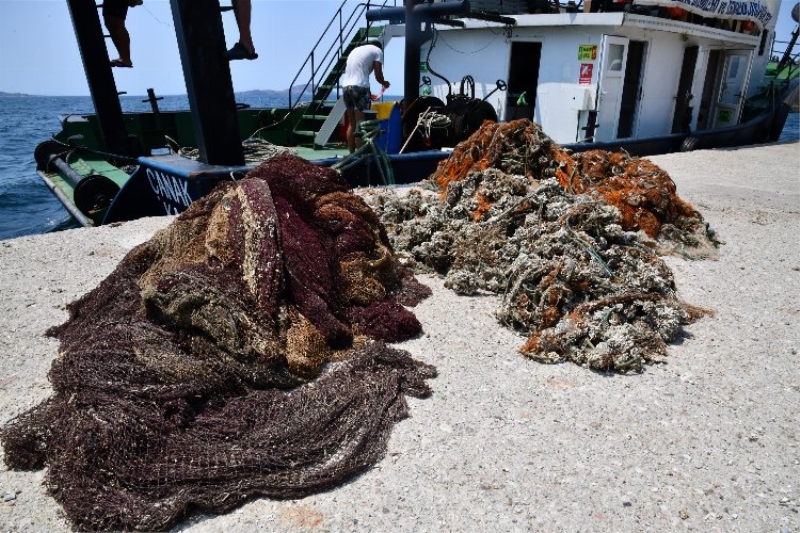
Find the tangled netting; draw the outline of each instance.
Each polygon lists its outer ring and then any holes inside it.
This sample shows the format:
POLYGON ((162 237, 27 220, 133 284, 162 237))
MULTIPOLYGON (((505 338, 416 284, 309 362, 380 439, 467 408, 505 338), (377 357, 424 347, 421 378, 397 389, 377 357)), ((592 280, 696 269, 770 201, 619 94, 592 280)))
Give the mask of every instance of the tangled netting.
POLYGON ((424 397, 431 393, 425 381, 435 375, 434 368, 414 360, 405 352, 388 347, 385 342, 405 340, 421 332, 419 321, 402 304, 413 305, 431 292, 395 261, 379 219, 333 170, 316 167, 295 156, 282 155, 252 170, 244 180, 221 185, 148 241, 132 250, 99 286, 69 306, 70 320, 48 332, 62 343, 49 374, 55 395, 10 423, 2 433, 6 465, 19 470, 48 466, 46 485, 77 530, 164 530, 192 510, 222 514, 254 496, 299 497, 335 485, 380 460, 393 424, 407 416, 405 395, 424 397))
MULTIPOLYGON (((707 243, 702 217, 674 195, 675 187, 667 174, 649 162, 627 158, 624 154, 589 153, 581 157, 568 155, 528 120, 502 124, 485 123, 471 138, 456 147, 452 156, 442 163, 423 188, 401 195, 391 191, 367 193, 364 198, 379 212, 397 253, 416 268, 445 275, 445 286, 461 294, 496 293, 504 296, 497 316, 501 323, 526 333, 528 340, 520 350, 527 356, 545 362, 572 361, 596 370, 639 371, 644 363, 664 360, 667 342, 677 337, 682 327, 705 312, 678 300, 671 271, 656 253, 657 243, 635 229, 660 227, 659 239, 666 241, 666 235, 700 236, 707 243), (607 203, 610 197, 632 207, 627 219, 615 202, 607 203)), ((687 236, 683 244, 694 242, 687 236)))
MULTIPOLYGON (((616 207, 620 213, 619 223, 625 231, 642 231, 656 242, 660 253, 676 252, 689 257, 709 257, 715 255, 717 243, 713 232, 697 211, 677 196, 675 185, 667 173, 649 160, 631 157, 625 152, 610 152, 594 150, 573 154, 563 149, 542 132, 539 126, 525 118, 504 124, 487 123, 467 141, 456 147, 452 156, 440 164, 432 178, 442 191, 446 191, 449 183, 465 179, 471 172, 497 168, 508 174, 519 174, 535 179, 554 177, 570 193, 583 194, 616 207)), ((494 200, 488 191, 478 190, 473 217, 477 221, 490 209, 494 200)))

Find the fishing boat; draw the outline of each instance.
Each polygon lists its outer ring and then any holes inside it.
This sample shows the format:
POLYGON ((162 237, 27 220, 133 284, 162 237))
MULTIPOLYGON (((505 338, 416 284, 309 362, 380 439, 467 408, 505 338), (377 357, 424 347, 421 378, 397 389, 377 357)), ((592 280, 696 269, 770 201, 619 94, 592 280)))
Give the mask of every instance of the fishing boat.
POLYGON ((797 28, 782 54, 775 55, 775 28, 781 0, 567 0, 442 0, 375 4, 343 0, 292 81, 285 109, 254 108, 236 103, 228 64, 222 57, 225 46, 222 18, 229 9, 217 0, 170 0, 190 107, 186 111, 161 111, 154 90, 148 90, 149 112, 123 113, 94 0, 67 0, 96 113, 63 117, 61 130, 35 148, 37 172, 76 220, 86 227, 181 212, 221 182, 244 176, 256 163, 285 148, 316 164, 337 168, 352 185, 417 182, 427 177, 455 146, 487 121, 533 120, 557 142, 575 151, 595 149, 622 150, 641 156, 703 148, 738 146, 777 141, 789 110, 797 101, 797 28), (367 40, 379 40, 385 47, 404 46, 404 84, 402 100, 375 104, 374 114, 359 126, 364 145, 354 154, 348 154, 342 128, 344 109, 340 80, 349 51, 367 40))

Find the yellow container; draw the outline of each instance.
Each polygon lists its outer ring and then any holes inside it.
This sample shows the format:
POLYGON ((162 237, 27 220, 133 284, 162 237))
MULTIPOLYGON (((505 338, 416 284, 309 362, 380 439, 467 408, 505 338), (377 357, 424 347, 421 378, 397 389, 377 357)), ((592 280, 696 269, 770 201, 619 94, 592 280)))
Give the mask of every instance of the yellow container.
POLYGON ((371 104, 371 109, 376 112, 376 116, 377 120, 387 120, 390 116, 392 110, 396 102, 375 102, 371 104))

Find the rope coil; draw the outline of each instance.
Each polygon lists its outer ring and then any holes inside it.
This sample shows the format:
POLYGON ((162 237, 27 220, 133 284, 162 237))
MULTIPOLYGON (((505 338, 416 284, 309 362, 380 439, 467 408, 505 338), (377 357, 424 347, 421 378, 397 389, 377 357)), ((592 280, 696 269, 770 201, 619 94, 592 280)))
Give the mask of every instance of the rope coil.
POLYGON ((375 141, 381 134, 380 121, 376 120, 362 120, 356 124, 356 130, 363 140, 362 145, 349 155, 333 165, 332 168, 340 172, 344 171, 357 165, 366 157, 371 157, 375 160, 383 185, 395 184, 394 176, 388 156, 385 151, 378 146, 375 141))

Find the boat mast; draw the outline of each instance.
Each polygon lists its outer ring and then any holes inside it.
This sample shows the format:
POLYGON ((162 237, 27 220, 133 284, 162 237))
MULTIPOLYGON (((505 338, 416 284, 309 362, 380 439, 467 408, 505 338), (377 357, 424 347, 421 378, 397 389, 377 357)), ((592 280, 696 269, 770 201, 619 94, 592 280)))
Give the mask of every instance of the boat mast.
POLYGON ((235 98, 229 64, 223 57, 226 47, 219 0, 170 0, 179 49, 200 159, 207 164, 230 166, 244 165, 244 157, 235 98))
POLYGON ((68 5, 95 111, 100 131, 100 138, 106 151, 127 156, 134 156, 138 150, 135 144, 129 141, 125 127, 118 93, 112 71, 97 6, 94 0, 68 0, 68 5))
POLYGON ((425 33, 423 31, 421 17, 415 15, 414 10, 415 4, 414 0, 405 0, 405 25, 404 78, 403 109, 402 138, 407 140, 415 127, 419 113, 411 113, 412 109, 416 108, 419 96, 419 74, 421 55, 421 47, 424 42, 425 33))
POLYGON ((368 10, 366 14, 367 21, 371 22, 385 20, 393 24, 404 23, 405 27, 403 118, 403 139, 407 139, 415 128, 418 116, 423 110, 419 109, 419 67, 421 60, 421 47, 432 35, 431 25, 436 22, 463 27, 463 22, 445 19, 450 15, 466 15, 470 13, 470 5, 468 0, 447 0, 435 3, 416 3, 412 0, 405 0, 403 8, 381 7, 368 10))

